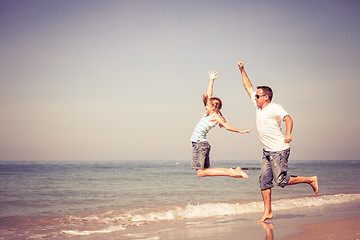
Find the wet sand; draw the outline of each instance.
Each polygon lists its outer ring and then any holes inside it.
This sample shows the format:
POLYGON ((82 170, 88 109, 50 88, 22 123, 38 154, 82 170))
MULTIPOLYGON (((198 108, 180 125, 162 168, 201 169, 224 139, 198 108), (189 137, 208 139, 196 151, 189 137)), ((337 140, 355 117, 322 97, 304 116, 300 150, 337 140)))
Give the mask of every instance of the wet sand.
POLYGON ((360 217, 356 217, 358 218, 353 218, 335 221, 318 223, 303 225, 299 226, 299 228, 304 230, 305 232, 300 233, 294 236, 288 238, 285 240, 301 240, 306 239, 329 240, 360 240, 360 217))

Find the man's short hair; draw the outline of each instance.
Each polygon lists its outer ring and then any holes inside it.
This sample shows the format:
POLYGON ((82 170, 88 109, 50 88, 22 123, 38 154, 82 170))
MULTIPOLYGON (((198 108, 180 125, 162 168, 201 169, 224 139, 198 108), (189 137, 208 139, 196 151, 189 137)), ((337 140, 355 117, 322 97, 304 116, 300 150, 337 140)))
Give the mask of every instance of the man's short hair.
POLYGON ((270 101, 272 101, 273 93, 272 89, 270 87, 266 86, 257 86, 257 89, 261 89, 265 95, 267 95, 269 97, 270 101))

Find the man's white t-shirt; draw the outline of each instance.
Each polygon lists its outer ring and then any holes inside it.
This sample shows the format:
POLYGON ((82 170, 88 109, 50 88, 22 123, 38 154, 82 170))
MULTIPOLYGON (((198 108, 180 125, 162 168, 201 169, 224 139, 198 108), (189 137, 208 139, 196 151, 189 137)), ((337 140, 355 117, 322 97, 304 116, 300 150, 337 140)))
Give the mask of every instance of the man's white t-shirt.
POLYGON ((259 137, 263 145, 264 150, 269 151, 281 151, 286 149, 290 147, 290 145, 284 142, 284 136, 282 132, 281 125, 283 118, 289 114, 285 111, 281 105, 275 103, 271 103, 263 109, 257 106, 255 98, 256 92, 252 92, 251 99, 254 104, 255 104, 256 108, 256 120, 257 128, 259 135, 259 137))

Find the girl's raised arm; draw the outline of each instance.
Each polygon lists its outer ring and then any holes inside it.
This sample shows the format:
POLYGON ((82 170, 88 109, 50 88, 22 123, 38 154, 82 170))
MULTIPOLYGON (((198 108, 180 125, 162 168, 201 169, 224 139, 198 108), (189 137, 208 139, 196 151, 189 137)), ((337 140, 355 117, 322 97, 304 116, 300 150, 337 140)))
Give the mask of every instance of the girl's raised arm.
POLYGON ((210 73, 209 71, 209 76, 210 80, 207 93, 207 95, 209 100, 212 96, 213 92, 213 88, 214 80, 218 78, 217 75, 218 73, 215 71, 211 71, 210 73))

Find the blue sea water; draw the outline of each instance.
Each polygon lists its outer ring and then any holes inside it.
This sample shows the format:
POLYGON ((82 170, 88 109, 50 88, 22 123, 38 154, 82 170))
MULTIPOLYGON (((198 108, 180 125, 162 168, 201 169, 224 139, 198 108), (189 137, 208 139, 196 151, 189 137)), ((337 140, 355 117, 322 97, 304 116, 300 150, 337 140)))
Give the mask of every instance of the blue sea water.
MULTIPOLYGON (((256 213, 262 214, 263 209, 261 196, 258 184, 260 162, 256 161, 231 162, 223 161, 213 162, 214 167, 237 167, 248 168, 249 180, 224 177, 214 177, 198 178, 194 170, 190 169, 189 162, 163 161, 140 161, 54 162, 2 161, 0 167, 0 239, 43 238, 71 238, 96 239, 97 235, 118 232, 131 239, 126 233, 131 229, 150 223, 165 221, 202 219, 209 217, 235 214, 256 213)), ((289 163, 289 175, 318 176, 320 185, 320 192, 317 198, 312 197, 312 188, 306 184, 301 184, 284 188, 274 187, 272 196, 274 209, 286 209, 303 208, 345 203, 360 200, 359 178, 354 176, 360 176, 360 161, 342 161, 293 161, 289 163)))

